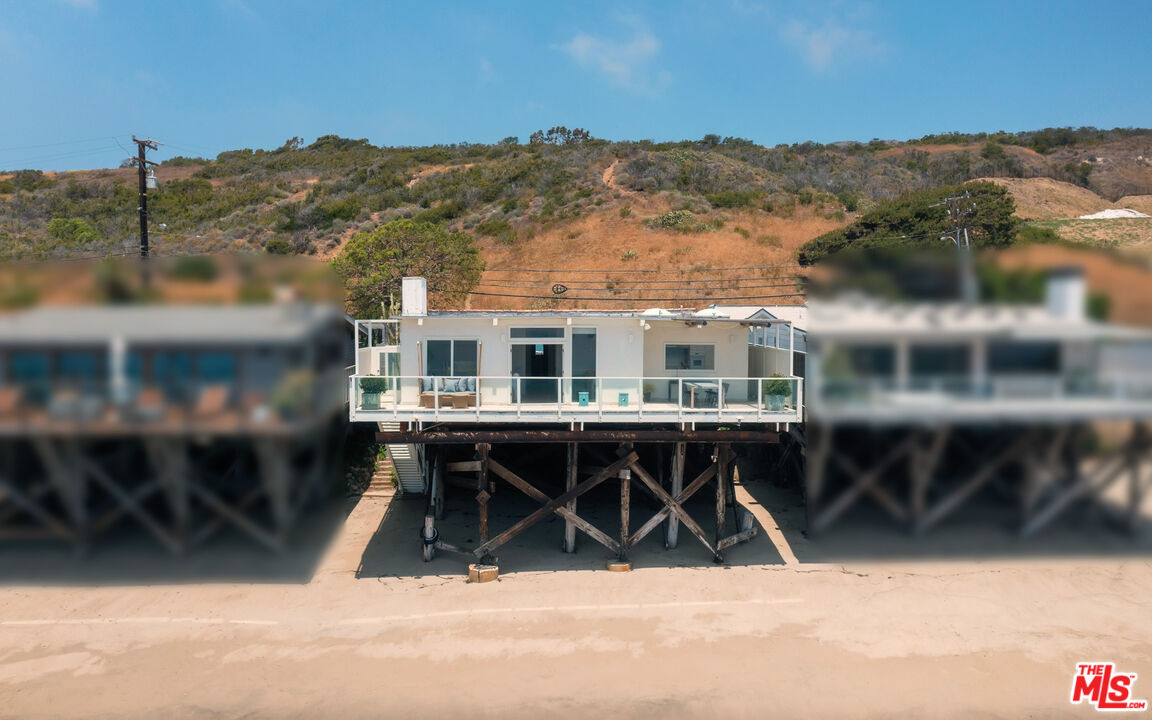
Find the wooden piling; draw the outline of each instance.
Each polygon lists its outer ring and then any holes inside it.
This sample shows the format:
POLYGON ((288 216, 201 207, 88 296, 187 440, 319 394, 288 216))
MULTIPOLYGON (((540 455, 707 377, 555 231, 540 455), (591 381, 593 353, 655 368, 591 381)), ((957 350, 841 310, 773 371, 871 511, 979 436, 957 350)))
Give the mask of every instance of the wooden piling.
MULTIPOLYGON (((671 497, 676 498, 682 494, 686 457, 686 443, 678 441, 675 445, 672 458, 671 479, 671 497)), ((672 512, 666 522, 665 549, 675 549, 678 543, 679 518, 672 512)))
MULTIPOLYGON (((565 481, 565 491, 571 491, 577 485, 578 459, 579 448, 577 443, 567 443, 567 461, 565 481)), ((573 554, 576 550, 576 524, 569 518, 565 518, 565 527, 563 545, 564 552, 573 554)), ((577 498, 573 497, 566 507, 574 515, 577 510, 577 498)))

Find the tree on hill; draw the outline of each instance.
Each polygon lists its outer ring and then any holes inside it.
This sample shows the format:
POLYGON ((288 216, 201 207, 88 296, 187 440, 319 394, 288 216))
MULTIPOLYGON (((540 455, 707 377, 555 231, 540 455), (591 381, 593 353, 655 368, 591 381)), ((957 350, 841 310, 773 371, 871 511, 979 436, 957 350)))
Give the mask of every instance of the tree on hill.
MULTIPOLYGON (((826 264, 831 268, 832 287, 837 290, 859 290, 874 295, 892 298, 951 299, 960 294, 955 245, 946 238, 953 228, 944 203, 946 198, 970 193, 971 213, 966 219, 972 250, 1009 246, 1015 242, 1020 223, 1014 216, 1015 203, 1005 188, 987 181, 911 192, 882 204, 849 225, 817 237, 800 248, 799 257, 801 265, 826 264)), ((817 294, 829 288, 814 283, 810 289, 817 294)))
POLYGON ((378 317, 392 314, 400 298, 401 279, 406 276, 424 277, 427 281, 431 301, 461 304, 480 279, 484 265, 470 236, 460 232, 450 232, 440 224, 397 220, 353 236, 332 264, 346 285, 348 311, 356 317, 378 317))
POLYGON ((814 264, 846 250, 860 251, 925 249, 940 246, 942 237, 952 229, 944 202, 945 198, 960 195, 967 191, 971 195, 972 213, 967 219, 972 248, 1001 247, 1014 243, 1020 220, 1014 217, 1015 205, 1011 195, 1004 187, 988 182, 974 182, 963 185, 942 187, 911 192, 881 204, 848 226, 829 232, 805 243, 798 254, 801 264, 814 264))

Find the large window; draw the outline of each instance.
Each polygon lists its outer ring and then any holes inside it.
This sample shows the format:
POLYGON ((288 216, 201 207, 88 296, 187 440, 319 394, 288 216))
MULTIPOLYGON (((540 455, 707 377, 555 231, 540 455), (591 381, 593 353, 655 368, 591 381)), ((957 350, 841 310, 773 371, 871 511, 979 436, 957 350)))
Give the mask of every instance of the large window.
POLYGON ((427 375, 433 377, 458 377, 476 376, 478 372, 478 340, 454 340, 427 340, 426 345, 427 350, 426 367, 427 375))
POLYGON ((969 346, 961 344, 945 344, 941 345, 919 345, 910 347, 910 366, 911 374, 916 377, 929 376, 964 376, 970 372, 970 353, 969 346))
POLYGON ((1054 342, 1030 342, 1000 341, 989 343, 987 361, 989 374, 1046 374, 1060 372, 1060 345, 1054 342))
POLYGON ((565 331, 563 327, 540 328, 536 327, 514 327, 510 329, 510 338, 515 339, 538 338, 564 338, 565 331))
POLYGON ((703 370, 710 371, 715 369, 715 345, 690 345, 670 344, 665 346, 665 370, 703 370))
POLYGON ((895 352, 893 347, 882 345, 862 345, 845 348, 853 376, 864 378, 891 377, 895 371, 895 352))

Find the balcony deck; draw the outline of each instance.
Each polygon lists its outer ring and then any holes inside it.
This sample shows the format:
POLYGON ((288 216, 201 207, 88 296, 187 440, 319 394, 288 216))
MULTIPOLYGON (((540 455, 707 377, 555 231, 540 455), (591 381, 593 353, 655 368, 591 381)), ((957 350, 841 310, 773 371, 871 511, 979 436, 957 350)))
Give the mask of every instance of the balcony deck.
POLYGON ((957 422, 964 423, 1093 421, 1098 420, 1136 420, 1152 418, 1152 376, 1098 377, 1044 375, 995 377, 979 380, 963 377, 920 379, 904 384, 891 381, 829 381, 814 385, 809 410, 813 421, 881 424, 904 424, 910 422, 957 422))
POLYGON ((773 378, 787 383, 791 391, 786 396, 772 397, 764 393, 766 378, 712 378, 696 380, 687 378, 473 378, 480 390, 466 393, 417 393, 418 378, 388 378, 392 386, 380 393, 364 393, 363 382, 373 376, 351 377, 349 392, 351 420, 371 422, 514 423, 548 422, 587 423, 791 423, 802 421, 802 389, 798 378, 773 378), (644 400, 644 384, 675 383, 675 396, 644 400), (529 383, 556 383, 556 387, 541 401, 539 391, 532 393, 534 399, 512 400, 529 395, 529 383), (706 396, 693 390, 709 383, 726 389, 706 396), (587 387, 585 401, 580 402, 581 387, 587 387), (734 386, 744 392, 732 392, 734 386))

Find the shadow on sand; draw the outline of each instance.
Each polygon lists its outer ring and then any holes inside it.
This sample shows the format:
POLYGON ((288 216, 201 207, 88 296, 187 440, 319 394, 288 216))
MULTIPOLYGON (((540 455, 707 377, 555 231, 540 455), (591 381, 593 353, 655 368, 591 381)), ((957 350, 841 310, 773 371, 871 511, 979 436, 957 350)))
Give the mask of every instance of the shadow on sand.
MULTIPOLYGON (((1139 530, 1133 535, 1118 531, 1099 508, 1087 504, 1075 508, 1033 537, 1023 539, 1016 533, 1017 519, 1012 508, 992 498, 974 501, 919 539, 863 501, 832 528, 814 539, 807 536, 804 502, 798 491, 761 481, 743 484, 753 499, 767 511, 799 563, 852 563, 1070 557, 1147 557, 1152 555, 1152 513, 1144 512, 1139 530)), ((465 571, 472 557, 438 551, 432 563, 422 562, 420 533, 427 501, 423 496, 394 497, 364 551, 356 577, 409 577, 465 571)), ((565 521, 554 515, 523 532, 496 552, 502 573, 603 569, 614 553, 578 532, 576 554, 566 554, 561 549, 565 521)), ((712 553, 681 526, 678 548, 665 550, 663 529, 656 530, 628 553, 635 568, 713 566, 712 553)), ((468 550, 478 544, 476 506, 471 492, 449 488, 444 517, 436 526, 445 541, 468 550)), ((619 496, 615 485, 606 485, 580 499, 579 514, 612 536, 619 535, 619 496)), ((725 566, 783 565, 785 561, 772 538, 762 529, 758 536, 725 551, 725 566)), ((512 489, 500 490, 490 504, 490 526, 493 537, 540 506, 512 489)), ((714 508, 706 490, 686 507, 707 534, 714 531, 714 508)), ((633 531, 656 511, 634 493, 631 526, 633 531)), ((729 513, 728 532, 734 526, 729 513)))
POLYGON ((6 541, 0 544, 0 585, 74 585, 87 586, 202 583, 210 582, 275 583, 308 583, 355 503, 355 499, 333 498, 305 509, 290 537, 286 551, 274 553, 237 531, 225 529, 185 555, 173 556, 139 527, 125 521, 101 537, 87 556, 79 556, 72 546, 52 541, 6 541))

